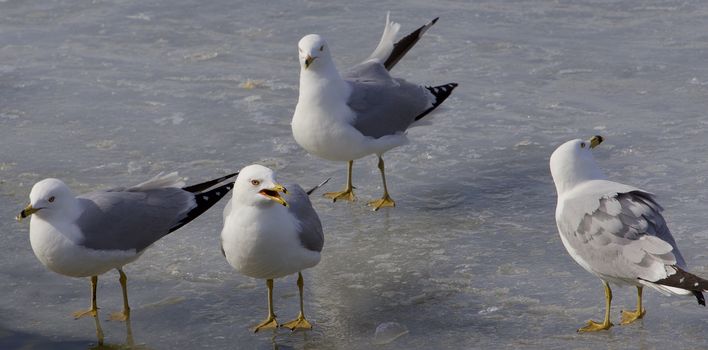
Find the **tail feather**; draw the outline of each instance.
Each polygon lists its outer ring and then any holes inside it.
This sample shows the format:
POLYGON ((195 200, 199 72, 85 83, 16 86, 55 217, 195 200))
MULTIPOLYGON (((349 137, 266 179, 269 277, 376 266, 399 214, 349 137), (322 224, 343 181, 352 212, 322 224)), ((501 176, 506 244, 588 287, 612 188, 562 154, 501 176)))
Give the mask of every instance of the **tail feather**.
POLYGON ((669 269, 674 270, 674 273, 663 279, 655 281, 646 281, 659 285, 683 289, 691 292, 696 297, 699 304, 705 306, 705 300, 702 292, 708 292, 708 280, 701 278, 686 271, 675 265, 667 266, 667 270, 669 269))
POLYGON ((696 291, 692 291, 692 292, 697 299, 698 304, 699 304, 705 307, 706 305, 705 299, 702 293, 703 292, 696 291))
POLYGON ((400 28, 400 24, 390 20, 390 12, 387 12, 386 19, 386 23, 379 43, 373 52, 365 61, 372 60, 372 59, 382 63, 388 58, 389 58, 394 48, 394 41, 397 34, 400 28))
POLYGON ((314 187, 306 191, 306 192, 308 196, 312 194, 315 191, 327 183, 331 178, 328 178, 322 182, 314 187))
POLYGON ((162 172, 150 179, 137 185, 127 188, 127 191, 145 191, 170 187, 174 187, 179 188, 185 185, 184 181, 179 176, 177 172, 173 172, 166 174, 162 172))
POLYGON ((193 193, 198 193, 206 190, 217 184, 222 182, 239 174, 236 172, 216 179, 193 185, 181 188, 184 190, 193 193))
POLYGON ((233 181, 209 191, 194 194, 196 205, 192 210, 187 213, 187 216, 171 228, 169 232, 172 232, 182 227, 202 214, 223 198, 233 189, 234 182, 233 181))
POLYGON ((415 118, 415 122, 421 119, 431 112, 444 102, 451 94, 452 92, 458 85, 457 83, 450 83, 442 85, 433 87, 426 86, 425 88, 433 95, 435 99, 433 102, 431 107, 427 109, 422 113, 415 118))
POLYGON ((384 63, 384 65, 387 70, 391 70, 400 60, 419 40, 428 29, 438 21, 439 17, 436 18, 409 34, 404 37, 393 45, 393 49, 384 63))

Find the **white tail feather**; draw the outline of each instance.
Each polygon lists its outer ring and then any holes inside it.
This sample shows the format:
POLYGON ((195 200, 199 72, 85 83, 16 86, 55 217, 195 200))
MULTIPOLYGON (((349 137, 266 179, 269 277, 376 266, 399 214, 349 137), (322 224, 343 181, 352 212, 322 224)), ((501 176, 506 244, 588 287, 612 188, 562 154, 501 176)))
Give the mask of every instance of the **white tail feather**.
POLYGON ((178 172, 172 172, 165 175, 164 176, 162 172, 154 177, 144 182, 131 187, 127 190, 137 191, 136 190, 142 191, 169 187, 182 188, 186 185, 183 179, 179 177, 178 172))
POLYGON ((386 24, 380 41, 377 47, 373 52, 365 61, 374 60, 383 63, 390 55, 393 49, 395 39, 397 34, 400 29, 400 24, 395 22, 390 22, 390 12, 387 12, 386 19, 386 24))

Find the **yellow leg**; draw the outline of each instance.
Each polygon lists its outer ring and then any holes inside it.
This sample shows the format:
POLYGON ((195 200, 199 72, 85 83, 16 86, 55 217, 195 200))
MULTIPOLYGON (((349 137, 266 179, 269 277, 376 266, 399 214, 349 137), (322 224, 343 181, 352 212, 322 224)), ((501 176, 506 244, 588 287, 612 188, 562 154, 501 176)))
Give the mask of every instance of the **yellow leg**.
POLYGON ((278 327, 277 321, 276 320, 276 316, 273 311, 273 300, 272 296, 273 286, 273 279, 267 279, 266 283, 268 291, 268 317, 263 321, 253 328, 254 333, 264 329, 274 329, 278 327))
POLYGON ((112 313, 109 318, 110 320, 117 321, 125 321, 129 319, 130 315, 130 309, 128 301, 127 288, 127 277, 121 268, 117 268, 120 276, 119 281, 121 285, 123 296, 123 311, 119 312, 112 313))
POLYGON ((626 325, 632 323, 641 318, 646 314, 646 310, 642 306, 642 295, 643 287, 638 285, 637 290, 637 309, 634 311, 621 311, 621 324, 626 325))
POLYGON ((88 316, 96 317, 98 308, 96 301, 97 280, 97 276, 91 276, 91 307, 87 310, 83 310, 77 311, 73 313, 73 318, 77 319, 88 316))
POLYGON ((104 345, 104 333, 103 331, 98 317, 94 317, 96 332, 98 346, 100 347, 104 345))
POLYGON ((130 348, 132 349, 135 345, 132 331, 132 327, 130 318, 128 317, 126 320, 126 345, 130 348))
POLYGON ((352 178, 353 160, 348 161, 348 173, 347 182, 346 186, 343 191, 335 192, 327 192, 322 196, 332 199, 334 203, 339 199, 350 201, 355 201, 356 199, 353 190, 354 188, 352 184, 352 178))
POLYGON ((611 307, 612 293, 608 283, 604 280, 603 282, 605 293, 606 306, 605 317, 604 322, 600 323, 590 320, 586 326, 579 329, 578 328, 578 332, 593 332, 597 331, 606 330, 614 325, 610 322, 610 311, 611 307))
POLYGON ((298 273, 297 285, 299 289, 300 299, 300 311, 296 319, 285 323, 280 326, 287 328, 291 330, 302 329, 312 329, 311 323, 305 319, 304 313, 303 290, 304 284, 301 272, 298 273))
POLYGON ((368 205, 372 207, 374 211, 376 211, 383 207, 395 207, 395 201, 390 197, 387 189, 387 185, 386 181, 385 174, 384 162, 381 156, 379 156, 378 168, 380 170, 383 182, 384 192, 382 198, 369 202, 368 205))

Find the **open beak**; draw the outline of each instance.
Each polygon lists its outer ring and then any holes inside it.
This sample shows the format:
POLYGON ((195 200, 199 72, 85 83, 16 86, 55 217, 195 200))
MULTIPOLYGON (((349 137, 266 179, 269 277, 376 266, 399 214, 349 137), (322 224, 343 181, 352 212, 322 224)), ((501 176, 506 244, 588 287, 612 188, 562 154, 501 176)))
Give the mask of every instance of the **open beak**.
POLYGON ((30 204, 24 209, 16 216, 16 220, 21 222, 24 219, 40 210, 42 208, 35 208, 30 204))
POLYGON ((604 141, 604 139, 602 136, 598 135, 594 136, 588 141, 590 145, 590 149, 593 149, 604 141))
POLYGON ((284 206, 288 206, 287 202, 280 196, 280 192, 287 194, 287 189, 283 186, 279 184, 274 184, 276 185, 269 189, 262 189, 259 193, 265 197, 272 200, 277 202, 284 206))
POLYGON ((305 60, 305 69, 308 69, 309 67, 312 63, 318 57, 313 57, 309 55, 308 55, 305 60))

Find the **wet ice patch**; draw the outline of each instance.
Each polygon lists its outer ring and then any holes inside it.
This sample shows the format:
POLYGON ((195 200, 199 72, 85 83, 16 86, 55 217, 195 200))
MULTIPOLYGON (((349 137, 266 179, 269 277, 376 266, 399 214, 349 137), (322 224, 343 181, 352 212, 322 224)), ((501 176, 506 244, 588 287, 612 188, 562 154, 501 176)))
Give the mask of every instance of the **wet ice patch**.
POLYGON ((186 54, 183 58, 188 61, 192 61, 196 62, 209 60, 218 57, 219 53, 215 51, 212 51, 208 52, 199 52, 187 55, 186 54))
POLYGON ((500 310, 500 308, 496 306, 490 306, 492 307, 488 307, 479 311, 478 314, 483 315, 490 314, 500 310))
POLYGON ((133 19, 145 21, 150 21, 151 19, 152 18, 144 13, 138 13, 138 14, 127 16, 126 17, 130 19, 133 19))
POLYGON ((15 120, 25 115, 25 113, 21 111, 17 110, 10 110, 6 111, 0 112, 0 118, 10 120, 15 120))
POLYGON ((91 148, 95 148, 99 150, 109 150, 113 149, 117 146, 116 145, 115 141, 111 140, 101 140, 97 141, 86 144, 86 146, 91 148))
POLYGON ((165 126, 169 124, 174 125, 179 125, 185 120, 184 115, 183 113, 174 113, 172 116, 168 117, 159 118, 154 120, 155 123, 161 126, 165 126))

